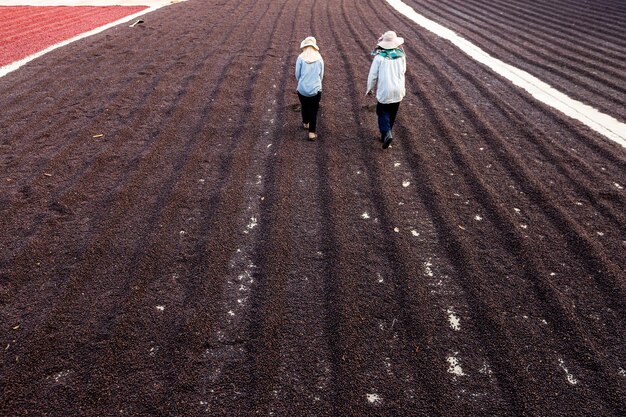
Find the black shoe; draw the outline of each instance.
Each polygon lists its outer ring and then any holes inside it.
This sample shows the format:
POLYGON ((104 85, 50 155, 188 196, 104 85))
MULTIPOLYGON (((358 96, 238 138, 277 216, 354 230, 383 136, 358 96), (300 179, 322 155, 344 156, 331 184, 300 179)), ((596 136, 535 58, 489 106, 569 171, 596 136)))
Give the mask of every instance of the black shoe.
POLYGON ((385 135, 383 142, 383 149, 387 149, 390 145, 393 139, 391 130, 390 132, 389 130, 385 135))

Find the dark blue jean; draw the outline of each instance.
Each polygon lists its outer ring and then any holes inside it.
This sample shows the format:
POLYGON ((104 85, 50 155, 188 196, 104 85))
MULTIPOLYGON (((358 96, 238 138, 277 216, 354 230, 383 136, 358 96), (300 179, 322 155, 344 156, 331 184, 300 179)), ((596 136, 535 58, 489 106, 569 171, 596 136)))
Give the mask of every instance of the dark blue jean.
POLYGON ((376 109, 376 113, 378 117, 378 125, 382 138, 388 131, 392 130, 396 117, 399 107, 400 102, 394 103, 385 104, 378 102, 376 109))

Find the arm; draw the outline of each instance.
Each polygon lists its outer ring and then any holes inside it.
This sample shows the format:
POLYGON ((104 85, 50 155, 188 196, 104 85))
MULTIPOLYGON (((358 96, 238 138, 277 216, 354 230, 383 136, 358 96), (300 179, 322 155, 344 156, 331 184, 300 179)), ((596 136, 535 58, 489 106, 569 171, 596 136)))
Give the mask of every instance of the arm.
POLYGON ((302 61, 300 57, 298 57, 296 63, 295 70, 295 74, 296 80, 299 80, 301 71, 302 61))
POLYGON ((380 60, 375 57, 371 65, 368 77, 366 94, 373 90, 376 85, 376 84, 378 77, 378 72, 380 64, 380 60))
POLYGON ((323 81, 324 73, 324 63, 323 59, 320 60, 321 64, 320 79, 320 81, 323 81))

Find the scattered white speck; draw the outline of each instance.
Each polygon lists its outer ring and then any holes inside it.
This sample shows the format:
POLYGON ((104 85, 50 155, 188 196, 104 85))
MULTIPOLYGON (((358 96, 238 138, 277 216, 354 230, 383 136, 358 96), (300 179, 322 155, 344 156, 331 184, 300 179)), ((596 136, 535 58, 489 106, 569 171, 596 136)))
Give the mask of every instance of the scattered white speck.
POLYGON ((381 397, 377 394, 367 394, 366 397, 369 403, 375 405, 380 404, 382 401, 381 397))
POLYGON ((523 229, 527 229, 528 226, 525 224, 520 224, 520 227, 523 229))
POLYGON ((514 206, 514 211, 518 214, 522 213, 520 212, 522 211, 518 208, 515 208, 514 206))
POLYGON ((480 147, 479 150, 482 151, 485 149, 482 147, 480 147))
POLYGON ((603 232, 599 232, 598 230, 597 234, 600 236, 604 236, 604 233, 603 232))
POLYGON ((399 167, 401 164, 399 162, 395 162, 394 165, 394 167, 399 167))
POLYGON ((63 378, 68 376, 68 375, 73 372, 70 370, 65 370, 67 371, 62 371, 57 373, 53 375, 53 379, 57 382, 63 378))
POLYGON ((544 319, 542 319, 541 322, 545 325, 547 325, 548 324, 546 320, 544 319))
POLYGON ((257 226, 257 219, 256 217, 252 217, 250 220, 249 224, 247 226, 248 229, 252 229, 257 226))
POLYGON ((410 184, 410 182, 408 181, 403 181, 402 184, 403 187, 405 188, 409 186, 410 184))
POLYGON ((269 148, 273 145, 271 143, 267 145, 267 148, 269 148))
POLYGON ((228 310, 228 314, 231 316, 233 316, 236 314, 231 310, 229 312, 228 310))
POLYGON ((452 329, 457 331, 460 330, 460 321, 459 317, 455 314, 453 310, 449 309, 448 308, 447 312, 450 325, 452 329))
POLYGON ((411 233, 412 235, 416 237, 420 235, 419 234, 416 230, 412 230, 411 233))
POLYGON ((565 368, 564 361, 561 359, 559 359, 559 364, 566 374, 567 381, 572 385, 576 385, 578 382, 578 380, 571 374, 569 372, 566 367, 565 368))
POLYGON ((384 280, 381 274, 379 273, 377 273, 378 281, 377 279, 378 283, 382 283, 384 280))
POLYGON ((200 179, 198 180, 200 183, 204 183, 205 181, 205 179, 200 179))
POLYGON ((435 275, 434 274, 431 268, 432 264, 429 262, 425 262, 424 265, 424 270, 426 274, 427 275, 431 277, 435 275))
POLYGON ((615 182, 614 181, 613 185, 620 190, 624 189, 623 188, 623 185, 622 187, 619 183, 615 182))
POLYGON ((479 372, 483 374, 490 375, 492 374, 492 371, 489 366, 487 362, 486 361, 482 364, 484 365, 479 369, 479 372))
POLYGON ((364 219, 369 219, 370 217, 370 215, 366 212, 365 212, 360 216, 364 219))
POLYGON ((185 234, 186 232, 183 230, 181 230, 180 233, 181 236, 185 234))
POLYGON ((399 231, 400 231, 398 227, 395 227, 394 230, 394 232, 399 233, 399 231))
POLYGON ((165 307, 164 305, 157 305, 156 308, 159 311, 164 311, 165 307))
POLYGON ((479 215, 477 215, 473 218, 477 221, 481 221, 484 219, 479 215))
POLYGON ((626 377, 626 370, 624 370, 624 369, 620 367, 618 370, 618 374, 623 377, 626 377))
POLYGON ((448 356, 447 361, 449 365, 448 372, 455 375, 456 376, 463 376, 465 375, 461 367, 457 358, 453 356, 448 356))
POLYGON ((556 273, 555 272, 551 272, 550 275, 551 276, 556 276, 556 273))

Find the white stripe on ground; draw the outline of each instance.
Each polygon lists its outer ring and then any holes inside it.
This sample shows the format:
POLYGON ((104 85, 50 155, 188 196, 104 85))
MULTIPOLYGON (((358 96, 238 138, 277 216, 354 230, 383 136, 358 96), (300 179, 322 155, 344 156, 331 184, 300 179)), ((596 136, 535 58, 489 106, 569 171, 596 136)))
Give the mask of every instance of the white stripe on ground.
POLYGON ((396 10, 425 29, 449 41, 475 60, 487 66, 493 71, 509 80, 519 87, 525 90, 538 100, 558 110, 568 116, 581 122, 590 128, 621 145, 626 148, 626 124, 622 123, 613 117, 603 113, 588 105, 571 98, 530 74, 522 70, 496 59, 475 45, 443 26, 419 14, 411 7, 399 0, 385 0, 396 10))
MULTIPOLYGON (((82 33, 69 39, 60 42, 50 46, 43 50, 7 65, 0 68, 0 77, 2 77, 26 64, 31 61, 44 55, 47 53, 76 41, 96 34, 118 25, 132 20, 138 17, 154 11, 173 2, 169 1, 160 1, 148 8, 134 14, 126 16, 115 21, 99 27, 87 32, 82 33)), ((5 5, 6 0, 1 0, 0 5, 5 5)), ((91 3, 91 5, 99 5, 95 4, 100 0, 96 0, 91 3)), ((122 3, 127 0, 117 0, 118 3, 122 3)), ((144 4, 148 1, 142 0, 144 4)))

